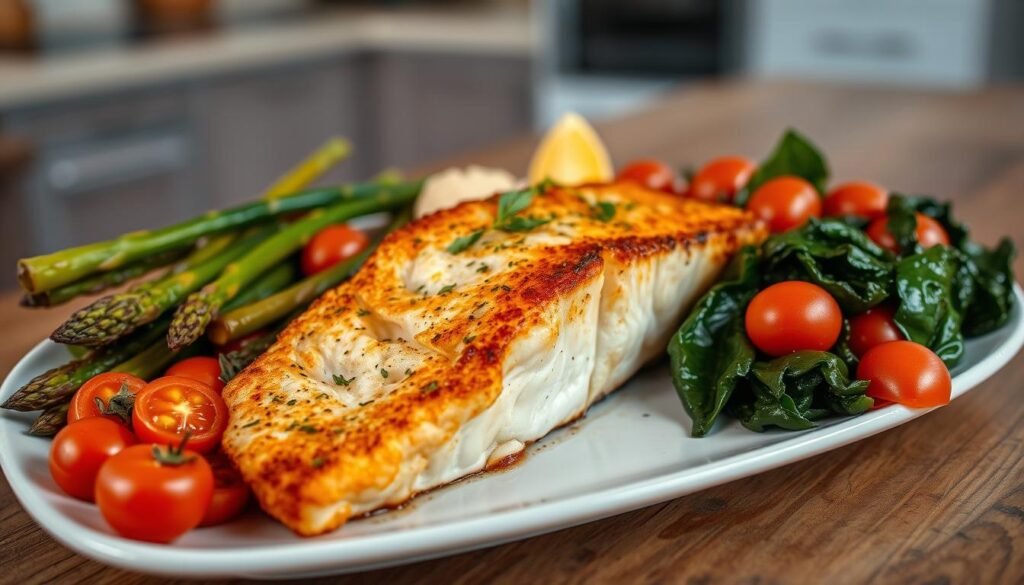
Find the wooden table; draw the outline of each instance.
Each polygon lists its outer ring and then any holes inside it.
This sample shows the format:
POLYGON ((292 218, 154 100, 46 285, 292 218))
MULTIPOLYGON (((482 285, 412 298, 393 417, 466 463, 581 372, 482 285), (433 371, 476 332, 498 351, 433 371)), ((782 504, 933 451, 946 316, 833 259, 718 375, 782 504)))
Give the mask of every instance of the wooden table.
MULTIPOLYGON (((962 400, 899 428, 797 464, 613 518, 482 551, 342 578, 346 583, 479 582, 629 582, 758 583, 843 582, 1018 583, 1024 580, 1024 358, 1018 356, 1003 370, 962 400)), ((939 94, 783 83, 761 84, 726 83, 683 90, 655 108, 599 127, 619 163, 641 156, 654 156, 679 165, 694 164, 726 152, 762 157, 785 126, 800 128, 827 152, 836 179, 870 178, 894 189, 935 194, 958 202, 957 211, 980 239, 991 244, 999 234, 1014 234, 1020 248, 1024 222, 1024 88, 1002 88, 967 94, 939 94)), ((42 532, 23 511, 3 481, 0 490, 0 581, 23 583, 38 581, 141 583, 150 578, 107 568, 71 553, 42 532)), ((52 328, 66 311, 29 312, 16 308, 12 294, 0 302, 0 328, 6 341, 0 348, 0 372, 6 373, 20 355, 52 328)), ((524 170, 533 142, 525 139, 462 159, 524 170)), ((1024 263, 1017 259, 1016 272, 1024 274, 1024 263)))

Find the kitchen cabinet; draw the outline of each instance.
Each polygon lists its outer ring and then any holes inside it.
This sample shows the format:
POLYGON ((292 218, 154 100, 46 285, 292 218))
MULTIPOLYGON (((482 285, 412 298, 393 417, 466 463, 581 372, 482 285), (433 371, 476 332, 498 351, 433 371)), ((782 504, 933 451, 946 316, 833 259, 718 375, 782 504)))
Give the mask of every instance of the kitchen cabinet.
POLYGON ((365 175, 370 156, 357 125, 360 109, 362 63, 357 56, 305 65, 297 68, 279 68, 213 81, 200 87, 196 97, 202 135, 203 162, 208 176, 212 206, 221 207, 251 200, 291 166, 331 136, 345 136, 355 144, 353 155, 323 180, 353 180, 365 175))
POLYGON ((3 120, 4 132, 32 146, 33 158, 16 187, 9 188, 7 205, 15 206, 28 223, 29 237, 3 243, 24 254, 56 249, 114 236, 125 231, 125 225, 140 229, 162 226, 168 219, 196 213, 204 207, 194 174, 194 138, 184 93, 164 88, 148 92, 117 95, 78 103, 46 105, 6 114, 3 120))
POLYGON ((376 154, 381 163, 401 167, 407 167, 487 145, 529 130, 532 123, 532 93, 530 61, 522 57, 456 55, 440 53, 411 53, 393 52, 376 55, 371 72, 372 99, 366 105, 374 110, 374 127, 367 132, 376 139, 376 154))

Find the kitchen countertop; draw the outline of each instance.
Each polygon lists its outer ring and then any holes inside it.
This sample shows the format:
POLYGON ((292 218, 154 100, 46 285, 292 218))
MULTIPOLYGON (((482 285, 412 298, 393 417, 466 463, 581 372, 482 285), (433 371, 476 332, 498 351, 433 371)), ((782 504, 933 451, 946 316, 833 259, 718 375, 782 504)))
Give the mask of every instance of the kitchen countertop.
MULTIPOLYGON (((697 583, 902 582, 1008 583, 1024 581, 1024 359, 1017 355, 1009 365, 962 399, 898 428, 796 464, 626 514, 510 544, 447 558, 339 578, 345 583, 693 582, 697 583)), ((968 94, 937 94, 784 83, 763 84, 726 83, 689 88, 636 115, 598 126, 617 161, 651 155, 682 166, 725 153, 763 155, 786 126, 799 127, 826 151, 837 179, 869 178, 896 189, 933 194, 956 201, 958 213, 984 242, 991 243, 1001 234, 1014 234, 1020 247, 1024 206, 1019 187, 1024 184, 1024 87, 992 89, 968 94)), ((6 483, 0 481, 0 565, 8 582, 28 583, 41 581, 143 583, 156 580, 106 567, 68 551, 42 532, 19 506, 6 483)), ((6 335, 0 350, 0 371, 5 373, 24 352, 51 330, 71 308, 35 313, 17 307, 13 293, 0 298, 0 328, 6 335)), ((501 165, 523 172, 534 140, 525 138, 452 161, 501 165)), ((1017 274, 1024 274, 1024 262, 1016 260, 1017 274)))
POLYGON ((135 88, 141 86, 281 64, 356 51, 387 50, 444 51, 471 54, 531 56, 536 44, 528 10, 522 5, 495 3, 483 3, 472 6, 399 7, 386 9, 352 8, 323 9, 300 18, 290 18, 280 22, 224 28, 179 38, 157 39, 146 43, 41 56, 0 54, 0 110, 94 93, 135 88))

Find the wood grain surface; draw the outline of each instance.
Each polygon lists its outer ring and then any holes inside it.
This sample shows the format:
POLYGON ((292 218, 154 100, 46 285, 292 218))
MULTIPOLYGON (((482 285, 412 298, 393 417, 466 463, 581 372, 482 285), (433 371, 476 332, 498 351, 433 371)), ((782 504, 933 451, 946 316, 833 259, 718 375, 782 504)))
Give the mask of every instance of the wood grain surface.
MULTIPOLYGON (((894 430, 787 467, 612 518, 510 544, 447 558, 329 580, 344 583, 762 583, 1024 583, 1024 358, 1017 356, 1008 366, 963 399, 894 430)), ((727 82, 683 88, 661 103, 635 115, 598 126, 617 161, 651 155, 683 167, 727 152, 761 158, 784 128, 792 125, 810 136, 826 151, 836 179, 868 178, 899 191, 932 194, 957 201, 957 212, 986 244, 1010 233, 1021 248, 1024 231, 1024 87, 994 88, 972 93, 943 94, 776 82, 763 84, 727 82)), ((149 583, 157 579, 107 568, 68 551, 42 532, 23 511, 4 480, 0 487, 0 582, 149 583)), ((68 311, 32 312, 16 308, 14 293, 0 298, 0 372, 6 374, 18 358, 55 326, 68 311)), ((448 162, 478 162, 523 171, 534 142, 528 138, 448 162)))

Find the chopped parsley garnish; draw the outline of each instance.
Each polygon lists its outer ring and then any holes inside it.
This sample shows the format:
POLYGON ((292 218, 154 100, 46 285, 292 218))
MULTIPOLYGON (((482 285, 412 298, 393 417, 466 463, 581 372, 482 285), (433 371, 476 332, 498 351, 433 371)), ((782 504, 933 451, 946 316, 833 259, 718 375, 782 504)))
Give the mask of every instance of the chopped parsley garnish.
POLYGON ((467 335, 463 340, 465 344, 467 344, 471 343, 475 340, 476 336, 474 335, 467 335))
POLYGON ((482 237, 485 232, 485 228, 481 228, 465 236, 458 237, 450 244, 446 248, 447 252, 451 254, 457 254, 467 249, 477 242, 482 237))
POLYGON ((602 222, 607 222, 612 220, 616 213, 616 208, 614 204, 610 202, 597 202, 592 208, 594 218, 602 222))
POLYGON ((360 308, 357 312, 357 316, 361 317, 369 315, 371 313, 370 311, 363 308, 360 308))
POLYGON ((355 378, 354 376, 351 378, 346 379, 343 375, 332 375, 335 384, 344 386, 348 386, 355 378))
POLYGON ((555 216, 544 217, 531 216, 526 217, 522 216, 515 216, 510 218, 497 228, 504 231, 513 232, 529 231, 553 220, 555 216))
POLYGON ((240 428, 248 428, 252 427, 256 425, 260 422, 259 419, 253 419, 253 420, 247 423, 240 428))
POLYGON ((288 406, 293 406, 297 403, 297 399, 291 399, 285 404, 288 406))
POLYGON ((307 424, 302 424, 297 428, 301 431, 306 433, 311 434, 318 432, 317 428, 311 425, 307 424))
POLYGON ((437 294, 440 295, 445 294, 450 292, 455 288, 456 284, 453 283, 445 286, 440 289, 437 294))
POLYGON ((322 457, 315 457, 310 463, 311 467, 317 469, 323 466, 327 461, 322 457))
POLYGON ((389 373, 387 369, 381 369, 380 372, 380 376, 381 374, 382 378, 387 379, 389 375, 389 373))
MULTIPOLYGON (((514 232, 528 231, 553 220, 555 217, 542 218, 534 216, 525 217, 517 215, 531 205, 535 196, 543 193, 556 184, 549 178, 536 185, 522 189, 505 192, 499 197, 497 215, 493 223, 490 227, 501 231, 514 232)), ((445 248, 450 254, 457 254, 473 246, 485 233, 487 228, 481 228, 469 234, 457 238, 445 248)))
POLYGON ((360 402, 359 405, 361 407, 366 406, 374 402, 374 399, 372 399, 365 402, 360 402))
POLYGON ((439 388, 439 384, 435 379, 422 387, 421 390, 422 393, 431 393, 435 391, 439 388))

